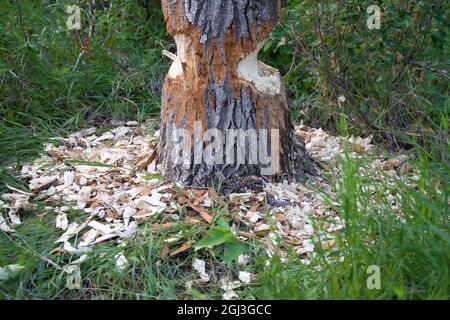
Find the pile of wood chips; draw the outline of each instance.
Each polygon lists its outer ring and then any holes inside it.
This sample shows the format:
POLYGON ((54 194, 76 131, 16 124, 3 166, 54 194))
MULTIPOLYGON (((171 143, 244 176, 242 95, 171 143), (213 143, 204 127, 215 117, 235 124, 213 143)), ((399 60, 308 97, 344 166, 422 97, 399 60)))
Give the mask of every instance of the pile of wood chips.
MULTIPOLYGON (((245 231, 237 232, 236 236, 243 241, 256 239, 266 246, 269 256, 276 254, 282 257, 288 254, 282 249, 293 246, 306 264, 319 240, 323 249, 330 250, 336 246, 335 234, 344 228, 344 222, 323 202, 323 196, 316 190, 322 190, 332 196, 331 186, 323 182, 310 182, 308 186, 297 184, 268 184, 263 192, 258 193, 232 194, 225 198, 208 189, 190 189, 166 180, 158 174, 155 162, 158 132, 150 133, 148 124, 122 123, 112 130, 99 134, 99 128, 86 129, 64 138, 55 138, 54 142, 45 146, 46 155, 22 167, 22 177, 29 182, 29 192, 8 186, 9 192, 0 196, 0 205, 9 216, 5 219, 0 210, 0 227, 3 232, 14 233, 14 227, 21 224, 20 213, 26 211, 33 211, 35 202, 41 202, 48 206, 48 214, 55 215, 55 231, 61 235, 55 244, 55 251, 77 254, 83 257, 94 245, 107 241, 116 241, 131 237, 138 233, 140 225, 151 223, 154 232, 173 226, 182 220, 190 224, 214 224, 214 217, 211 208, 220 203, 228 203, 229 218, 236 225, 245 226, 245 231), (68 220, 68 212, 84 211, 84 220, 76 222, 68 220), (284 205, 272 207, 268 198, 284 205), (182 218, 179 213, 183 207, 188 211, 182 218)), ((333 137, 321 130, 299 125, 295 132, 305 141, 307 150, 325 171, 336 167, 338 157, 344 154, 344 144, 348 145, 354 155, 363 157, 372 151, 371 139, 333 137)), ((168 246, 161 255, 175 257, 190 250, 195 241, 175 239, 167 239, 168 246)), ((379 157, 374 165, 382 168, 386 171, 394 171, 403 165, 405 159, 385 160, 379 157)), ((205 282, 208 278, 203 261, 197 259, 192 266, 205 282)), ((127 263, 126 257, 119 255, 116 259, 116 264, 120 269, 127 263)), ((224 290, 228 298, 236 297, 229 283, 224 290)), ((244 272, 240 277, 241 282, 249 282, 252 276, 244 272)), ((242 263, 248 262, 248 257, 238 257, 242 263)))

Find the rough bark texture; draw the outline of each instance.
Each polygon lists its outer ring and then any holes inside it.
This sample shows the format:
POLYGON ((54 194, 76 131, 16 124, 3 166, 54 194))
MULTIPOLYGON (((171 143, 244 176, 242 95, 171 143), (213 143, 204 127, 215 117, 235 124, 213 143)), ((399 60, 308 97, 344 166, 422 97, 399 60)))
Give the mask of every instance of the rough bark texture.
POLYGON ((232 187, 255 187, 262 179, 274 181, 287 180, 302 181, 306 173, 315 174, 316 167, 305 152, 303 144, 294 137, 283 83, 278 71, 256 60, 257 53, 262 47, 278 21, 282 5, 280 0, 162 0, 162 6, 168 30, 177 42, 178 53, 163 86, 161 136, 158 158, 159 166, 166 177, 176 180, 184 184, 201 187, 210 185, 213 180, 221 179, 226 189, 240 189, 232 187), (174 164, 171 155, 174 147, 172 135, 174 128, 183 128, 194 133, 196 121, 201 123, 201 130, 216 128, 224 132, 228 129, 265 129, 269 130, 278 129, 281 149, 275 174, 262 177, 260 166, 247 164, 218 165, 194 164, 188 167, 174 164))

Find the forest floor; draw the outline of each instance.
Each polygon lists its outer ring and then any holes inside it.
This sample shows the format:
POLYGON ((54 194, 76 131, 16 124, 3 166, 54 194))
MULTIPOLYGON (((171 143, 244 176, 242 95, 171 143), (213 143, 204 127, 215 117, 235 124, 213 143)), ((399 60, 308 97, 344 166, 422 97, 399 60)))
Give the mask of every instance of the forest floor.
POLYGON ((155 160, 158 132, 153 121, 142 124, 132 122, 115 123, 107 128, 89 128, 63 137, 53 138, 43 146, 45 154, 33 161, 15 168, 18 177, 2 178, 6 187, 0 199, 0 298, 123 299, 312 299, 364 298, 407 299, 448 298, 449 254, 448 186, 436 176, 426 162, 406 152, 395 155, 384 152, 372 144, 370 138, 334 137, 321 130, 298 125, 295 132, 305 141, 307 150, 321 168, 324 179, 309 179, 306 184, 267 184, 262 192, 220 196, 220 183, 212 189, 189 189, 164 179, 156 170, 155 160))

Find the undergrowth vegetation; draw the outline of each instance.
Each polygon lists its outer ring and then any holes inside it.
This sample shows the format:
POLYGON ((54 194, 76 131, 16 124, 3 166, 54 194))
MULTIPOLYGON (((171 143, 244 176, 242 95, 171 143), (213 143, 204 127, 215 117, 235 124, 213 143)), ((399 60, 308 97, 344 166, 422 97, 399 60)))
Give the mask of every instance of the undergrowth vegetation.
MULTIPOLYGON (((376 1, 313 1, 290 1, 281 24, 261 52, 261 59, 278 68, 285 77, 294 119, 342 135, 373 135, 381 152, 389 159, 393 152, 407 154, 414 173, 390 182, 383 172, 373 173, 371 154, 365 159, 354 159, 349 155, 341 160, 340 173, 327 176, 336 193, 336 198, 323 197, 345 222, 345 228, 336 238, 338 249, 330 252, 319 249, 310 264, 303 264, 292 249, 288 258, 270 257, 260 243, 241 244, 227 228, 230 216, 225 201, 214 208, 216 220, 211 228, 180 224, 160 234, 152 232, 151 224, 140 226, 139 235, 119 247, 111 242, 96 246, 90 254, 96 257, 82 264, 83 286, 80 290, 67 290, 66 274, 48 264, 45 258, 51 255, 57 235, 54 228, 54 218, 43 203, 38 203, 35 211, 22 214, 23 222, 14 234, 0 233, 0 265, 19 264, 25 267, 15 278, 0 282, 0 299, 35 298, 97 299, 219 299, 222 295, 219 280, 225 274, 237 276, 241 267, 229 257, 244 252, 252 257, 248 270, 260 276, 240 290, 241 299, 449 299, 450 236, 449 229, 449 151, 448 4, 445 0, 429 1, 378 1, 383 12, 381 30, 368 30, 366 9, 376 1), (179 258, 160 258, 166 237, 180 232, 199 241, 200 246, 211 247, 179 258), (185 284, 196 277, 192 273, 192 260, 199 257, 215 267, 211 283, 187 289, 185 284), (380 266, 381 289, 370 290, 367 285, 369 266, 380 266), (119 252, 125 252, 130 262, 125 270, 116 269, 115 258, 119 252), (387 194, 396 198, 396 208, 387 194)), ((94 125, 102 128, 115 120, 138 120, 159 117, 161 83, 170 63, 160 54, 163 49, 174 50, 173 42, 166 33, 158 1, 97 1, 93 36, 89 38, 88 1, 33 1, 10 0, 0 2, 0 171, 0 194, 7 189, 7 185, 27 191, 27 183, 18 178, 19 166, 43 152, 42 144, 50 138, 94 125), (77 3, 83 10, 83 31, 68 31, 66 6, 77 3)), ((75 256, 61 255, 59 263, 74 261, 75 256)), ((69 217, 75 221, 82 213, 73 210, 69 217)))
POLYGON ((172 47, 165 32, 161 10, 152 0, 142 4, 135 1, 97 1, 93 36, 89 39, 88 1, 76 1, 83 10, 82 30, 68 31, 66 24, 69 14, 65 11, 70 1, 60 0, 56 1, 2 1, 0 8, 1 14, 0 25, 0 162, 9 162, 35 155, 41 139, 69 130, 94 123, 101 124, 108 120, 125 119, 142 120, 146 117, 159 115, 161 84, 169 65, 168 61, 161 54, 162 49, 172 47), (78 63, 80 52, 85 52, 78 63))
MULTIPOLYGON (((449 83, 448 68, 449 47, 448 4, 445 0, 431 1, 413 1, 409 0, 376 2, 369 0, 323 1, 305 0, 300 3, 291 0, 281 26, 264 50, 269 53, 269 62, 284 72, 292 100, 292 105, 299 117, 317 127, 326 127, 336 132, 340 123, 344 121, 350 125, 353 132, 363 135, 373 134, 379 143, 392 150, 408 146, 406 139, 414 139, 428 146, 438 139, 444 145, 448 138, 449 83), (368 9, 375 4, 379 5, 381 12, 380 29, 369 29, 367 25, 368 9)), ((435 150, 443 160, 447 158, 445 149, 435 150)))

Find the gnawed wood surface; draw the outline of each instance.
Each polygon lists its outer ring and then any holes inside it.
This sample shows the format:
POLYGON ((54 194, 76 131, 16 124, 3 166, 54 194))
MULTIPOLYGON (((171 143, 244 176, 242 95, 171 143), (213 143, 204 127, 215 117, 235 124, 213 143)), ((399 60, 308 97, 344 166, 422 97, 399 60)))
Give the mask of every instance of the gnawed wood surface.
POLYGON ((201 130, 218 129, 223 132, 228 129, 238 129, 247 130, 256 129, 279 130, 279 135, 281 150, 274 175, 262 177, 271 181, 290 180, 302 181, 306 173, 314 174, 316 170, 314 164, 306 154, 302 143, 294 137, 289 115, 288 105, 282 79, 277 70, 257 61, 257 54, 267 40, 278 21, 281 12, 282 0, 242 0, 238 1, 226 0, 220 1, 198 0, 161 0, 168 31, 174 38, 177 44, 177 55, 172 57, 174 62, 165 80, 163 91, 162 105, 161 139, 158 156, 159 165, 166 177, 176 180, 186 185, 207 186, 214 180, 222 180, 224 185, 256 187, 262 179, 261 166, 247 164, 219 165, 193 164, 189 167, 174 164, 171 155, 174 148, 173 130, 182 128, 194 133, 196 121, 201 123, 201 130))

